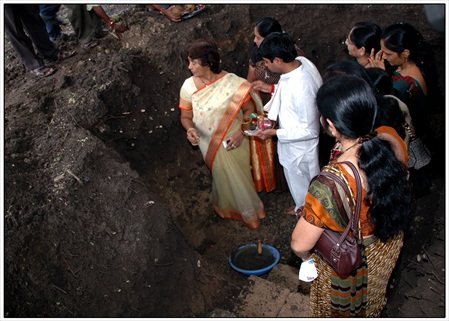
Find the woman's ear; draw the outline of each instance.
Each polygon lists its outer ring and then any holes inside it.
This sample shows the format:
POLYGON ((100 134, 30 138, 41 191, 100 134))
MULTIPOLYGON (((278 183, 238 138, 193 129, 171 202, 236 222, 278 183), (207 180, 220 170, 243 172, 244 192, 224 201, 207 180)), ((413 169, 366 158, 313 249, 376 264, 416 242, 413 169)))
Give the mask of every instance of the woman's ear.
POLYGON ((401 54, 401 58, 402 57, 407 60, 408 60, 408 59, 410 55, 410 50, 408 49, 404 49, 401 54))
POLYGON ((336 137, 340 134, 339 133, 338 131, 331 120, 330 119, 326 119, 326 121, 329 127, 328 128, 329 133, 330 131, 331 136, 336 137))
POLYGON ((363 57, 367 52, 365 47, 363 46, 359 49, 360 55, 360 57, 363 57))

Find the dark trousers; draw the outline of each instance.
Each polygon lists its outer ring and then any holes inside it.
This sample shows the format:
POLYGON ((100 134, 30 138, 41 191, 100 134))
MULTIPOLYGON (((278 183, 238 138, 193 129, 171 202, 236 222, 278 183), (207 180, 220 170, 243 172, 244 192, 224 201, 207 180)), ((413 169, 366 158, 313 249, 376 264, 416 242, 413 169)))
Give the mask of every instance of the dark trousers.
POLYGON ((35 4, 4 4, 5 32, 15 51, 20 59, 27 69, 32 70, 44 65, 42 58, 52 58, 57 54, 58 50, 50 40, 43 21, 39 14, 39 5, 35 4), (33 44, 36 49, 40 56, 37 55, 33 47, 33 44))

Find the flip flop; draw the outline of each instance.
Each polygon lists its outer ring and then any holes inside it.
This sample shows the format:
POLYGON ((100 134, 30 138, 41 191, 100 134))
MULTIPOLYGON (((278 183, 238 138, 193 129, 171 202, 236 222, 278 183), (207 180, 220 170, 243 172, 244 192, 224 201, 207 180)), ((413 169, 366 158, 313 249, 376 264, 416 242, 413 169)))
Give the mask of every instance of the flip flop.
POLYGON ((47 77, 55 73, 57 69, 56 68, 48 67, 42 66, 44 67, 39 67, 31 71, 32 74, 38 77, 42 78, 47 77))
POLYGON ((44 59, 44 64, 47 66, 51 66, 52 64, 52 63, 66 59, 71 57, 76 54, 76 50, 72 51, 58 51, 57 55, 50 58, 48 58, 44 59))
POLYGON ((98 42, 93 40, 91 40, 91 41, 85 44, 82 44, 81 46, 84 50, 88 51, 98 45, 98 42))
POLYGON ((204 11, 205 7, 205 5, 201 4, 197 5, 195 5, 195 10, 193 12, 185 13, 181 15, 181 21, 189 19, 197 15, 203 11, 204 11))
POLYGON ((71 57, 75 55, 76 54, 76 50, 72 50, 74 51, 59 51, 57 55, 57 59, 59 60, 63 60, 71 57))

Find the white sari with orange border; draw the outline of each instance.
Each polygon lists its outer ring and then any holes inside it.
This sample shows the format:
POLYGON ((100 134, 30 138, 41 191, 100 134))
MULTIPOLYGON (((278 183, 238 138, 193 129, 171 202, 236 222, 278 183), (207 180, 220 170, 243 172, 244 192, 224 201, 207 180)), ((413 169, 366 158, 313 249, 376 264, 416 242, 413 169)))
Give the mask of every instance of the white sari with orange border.
POLYGON ((249 140, 246 136, 238 148, 227 151, 222 142, 239 131, 243 117, 242 106, 250 99, 257 100, 260 105, 260 98, 251 92, 251 85, 246 80, 232 73, 228 73, 202 88, 197 89, 191 76, 184 83, 180 91, 181 98, 192 103, 193 122, 200 138, 199 146, 208 167, 212 173, 212 204, 215 211, 221 218, 240 220, 249 228, 256 229, 260 226, 260 219, 266 217, 264 206, 256 191, 251 170, 249 140))

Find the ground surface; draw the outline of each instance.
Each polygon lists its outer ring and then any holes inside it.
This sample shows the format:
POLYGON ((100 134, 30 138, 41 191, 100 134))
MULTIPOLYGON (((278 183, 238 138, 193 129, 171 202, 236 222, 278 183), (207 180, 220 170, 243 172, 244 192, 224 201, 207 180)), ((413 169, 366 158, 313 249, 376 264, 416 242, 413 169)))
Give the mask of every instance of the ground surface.
MULTIPOLYGON (((214 309, 233 311, 239 293, 248 279, 229 268, 227 257, 240 244, 254 243, 259 239, 281 251, 281 263, 299 268, 299 262, 288 248, 294 221, 282 212, 293 203, 289 193, 260 193, 269 215, 257 231, 248 230, 241 223, 221 220, 214 215, 209 202, 211 178, 199 151, 189 145, 179 122, 178 99, 180 86, 189 75, 181 53, 194 38, 213 38, 221 48, 224 69, 246 77, 254 23, 265 15, 277 18, 321 71, 329 64, 340 59, 349 59, 342 44, 352 24, 358 21, 373 21, 384 27, 398 20, 410 22, 422 32, 434 48, 441 71, 441 82, 444 87, 445 39, 427 24, 422 5, 211 5, 197 17, 178 23, 171 23, 160 15, 148 14, 141 5, 105 6, 109 13, 128 22, 130 29, 124 36, 122 45, 111 35, 101 40, 100 45, 89 52, 81 50, 73 35, 63 48, 77 49, 77 56, 58 64, 58 72, 49 78, 37 79, 24 69, 7 44, 5 53, 4 176, 5 195, 4 200, 4 317, 177 317, 208 316, 214 309)), ((419 199, 414 223, 408 234, 385 315, 389 317, 445 317, 445 252, 444 107, 434 113, 438 150, 433 163, 434 180, 431 193, 419 199)))

